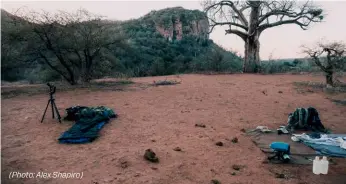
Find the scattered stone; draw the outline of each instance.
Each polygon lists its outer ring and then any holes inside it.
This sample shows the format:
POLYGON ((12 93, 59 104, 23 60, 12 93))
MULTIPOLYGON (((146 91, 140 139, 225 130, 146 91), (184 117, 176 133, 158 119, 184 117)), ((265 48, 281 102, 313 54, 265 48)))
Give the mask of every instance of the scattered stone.
POLYGON ((144 157, 145 159, 151 162, 157 163, 158 161, 159 163, 159 160, 157 156, 156 157, 156 153, 154 153, 151 149, 147 149, 145 152, 144 157))
POLYGON ((220 181, 216 179, 212 179, 211 182, 213 184, 221 184, 221 182, 220 181))
POLYGON ((267 96, 266 90, 265 92, 263 89, 262 93, 267 96))
POLYGON ((233 169, 237 171, 238 171, 242 168, 241 167, 240 165, 236 165, 236 164, 232 166, 233 169))
POLYGON ((246 131, 243 127, 240 131, 245 133, 246 131))
POLYGON ((154 167, 151 167, 152 170, 157 170, 159 168, 154 167))
POLYGON ((120 167, 124 169, 130 166, 130 163, 129 163, 127 158, 125 157, 121 157, 118 161, 120 167))
POLYGON ((280 103, 277 101, 273 102, 276 103, 280 103))
POLYGON ((215 143, 217 144, 215 145, 219 146, 223 146, 223 143, 220 141, 215 143))
POLYGON ((139 177, 140 175, 140 173, 137 173, 133 176, 135 177, 139 177))
POLYGON ((285 174, 281 173, 275 173, 275 177, 278 178, 285 178, 285 174))
POLYGON ((152 142, 156 142, 156 140, 151 140, 152 142))
POLYGON ((130 164, 126 161, 122 161, 120 164, 121 168, 127 168, 129 165, 130 164))
POLYGON ((206 125, 202 124, 195 124, 195 128, 196 127, 206 128, 206 125))
POLYGON ((284 93, 282 91, 278 91, 278 93, 284 93))
POLYGON ((270 160, 266 159, 261 162, 264 164, 268 164, 270 162, 268 161, 270 160))
POLYGON ((231 140, 233 143, 238 143, 238 139, 239 138, 235 137, 231 140))
POLYGON ((236 172, 232 172, 231 175, 234 175, 232 176, 236 175, 236 172))
POLYGON ((176 151, 180 151, 179 152, 183 150, 179 147, 177 147, 172 150, 176 151))

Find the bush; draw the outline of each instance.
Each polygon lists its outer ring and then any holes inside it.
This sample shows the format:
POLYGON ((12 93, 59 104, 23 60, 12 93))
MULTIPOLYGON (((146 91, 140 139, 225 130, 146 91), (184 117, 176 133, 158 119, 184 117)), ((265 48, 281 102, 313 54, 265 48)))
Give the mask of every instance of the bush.
POLYGON ((316 72, 320 71, 318 67, 316 67, 310 60, 306 60, 296 59, 292 60, 286 59, 282 59, 284 60, 274 60, 262 61, 261 70, 262 68, 261 73, 265 74, 284 73, 290 72, 294 73, 307 72, 316 72))

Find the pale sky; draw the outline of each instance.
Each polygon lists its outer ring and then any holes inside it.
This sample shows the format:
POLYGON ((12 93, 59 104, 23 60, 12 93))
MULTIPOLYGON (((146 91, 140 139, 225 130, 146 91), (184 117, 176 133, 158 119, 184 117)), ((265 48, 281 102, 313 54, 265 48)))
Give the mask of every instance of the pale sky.
MULTIPOLYGON (((301 44, 310 45, 322 39, 330 41, 340 40, 346 43, 346 22, 345 17, 346 5, 346 1, 316 1, 315 3, 321 6, 327 14, 323 23, 318 23, 312 26, 306 31, 301 30, 299 26, 291 25, 286 25, 266 30, 262 34, 260 38, 261 45, 260 52, 261 59, 267 59, 271 54, 274 59, 285 58, 305 57, 301 53, 301 44)), ((12 12, 17 9, 24 6, 30 9, 36 10, 57 11, 55 10, 74 11, 82 7, 93 13, 104 15, 107 19, 126 20, 142 16, 153 10, 157 10, 170 7, 180 6, 187 9, 196 9, 203 10, 199 0, 173 1, 131 1, 1 1, 1 7, 7 11, 12 12)), ((244 48, 244 44, 242 40, 236 36, 232 35, 225 35, 224 28, 220 27, 214 30, 210 37, 214 42, 229 50, 233 50, 238 52, 243 56, 244 48)))

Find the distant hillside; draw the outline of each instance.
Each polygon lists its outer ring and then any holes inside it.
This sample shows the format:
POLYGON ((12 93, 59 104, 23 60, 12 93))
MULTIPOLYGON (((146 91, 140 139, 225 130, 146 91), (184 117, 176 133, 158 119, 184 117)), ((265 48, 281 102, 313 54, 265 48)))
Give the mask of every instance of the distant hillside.
MULTIPOLYGON (((114 25, 114 28, 119 29, 127 43, 127 47, 114 45, 110 52, 104 53, 101 58, 103 61, 98 68, 95 69, 95 77, 112 76, 123 74, 129 76, 146 76, 205 71, 223 71, 234 72, 241 71, 241 59, 233 53, 227 51, 215 44, 208 38, 208 20, 203 12, 196 10, 188 10, 181 7, 173 7, 151 12, 140 18, 126 21, 113 21, 103 20, 103 23, 114 25)), ((2 46, 2 50, 12 48, 7 56, 2 56, 3 66, 1 67, 2 73, 2 79, 11 81, 18 80, 27 80, 29 77, 32 82, 41 81, 48 81, 60 78, 59 76, 47 66, 39 61, 31 61, 29 65, 23 61, 19 62, 17 58, 25 52, 25 48, 17 45, 17 40, 7 40, 2 46), (19 66, 25 66, 24 68, 19 66)), ((7 34, 11 34, 9 30, 14 28, 6 21, 2 21, 2 38, 6 37, 7 34)), ((16 17, 5 11, 1 10, 2 20, 8 20, 16 17)), ((32 58, 24 58, 25 61, 34 59, 32 58)), ((22 22, 22 27, 26 24, 22 22)))

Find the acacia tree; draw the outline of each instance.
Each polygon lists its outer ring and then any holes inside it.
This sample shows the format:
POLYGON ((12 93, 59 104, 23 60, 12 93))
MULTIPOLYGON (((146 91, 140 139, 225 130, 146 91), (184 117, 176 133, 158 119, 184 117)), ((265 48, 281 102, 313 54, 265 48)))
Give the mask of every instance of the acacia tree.
POLYGON ((320 67, 323 72, 325 73, 326 79, 326 84, 331 86, 335 86, 335 78, 334 74, 339 70, 343 70, 345 63, 346 65, 346 54, 345 56, 346 47, 344 43, 338 42, 333 42, 331 43, 319 43, 317 47, 315 48, 310 48, 304 47, 304 48, 303 52, 309 55, 316 64, 316 65, 320 67))
POLYGON ((41 60, 45 63, 52 69, 58 73, 72 85, 77 84, 79 80, 89 82, 92 78, 95 62, 102 62, 101 57, 102 52, 106 51, 110 45, 117 44, 124 44, 124 40, 115 27, 111 22, 102 21, 101 16, 95 15, 85 10, 81 9, 74 13, 70 13, 61 11, 53 14, 45 11, 39 12, 23 12, 25 11, 16 12, 14 17, 11 20, 14 25, 20 25, 20 31, 10 34, 13 40, 21 41, 26 48, 24 54, 36 59, 41 60))
POLYGON ((239 36, 245 43, 245 47, 243 72, 250 73, 259 72, 260 66, 260 56, 259 58, 260 44, 259 39, 262 32, 267 29, 287 24, 294 24, 299 26, 304 30, 308 29, 308 26, 313 22, 319 22, 323 20, 322 9, 321 9, 312 5, 311 1, 304 2, 286 1, 288 0, 280 1, 239 1, 223 0, 219 1, 211 0, 205 0, 203 3, 204 9, 208 17, 210 25, 210 32, 212 32, 215 26, 228 26, 229 28, 225 30, 225 34, 233 34, 239 36))

